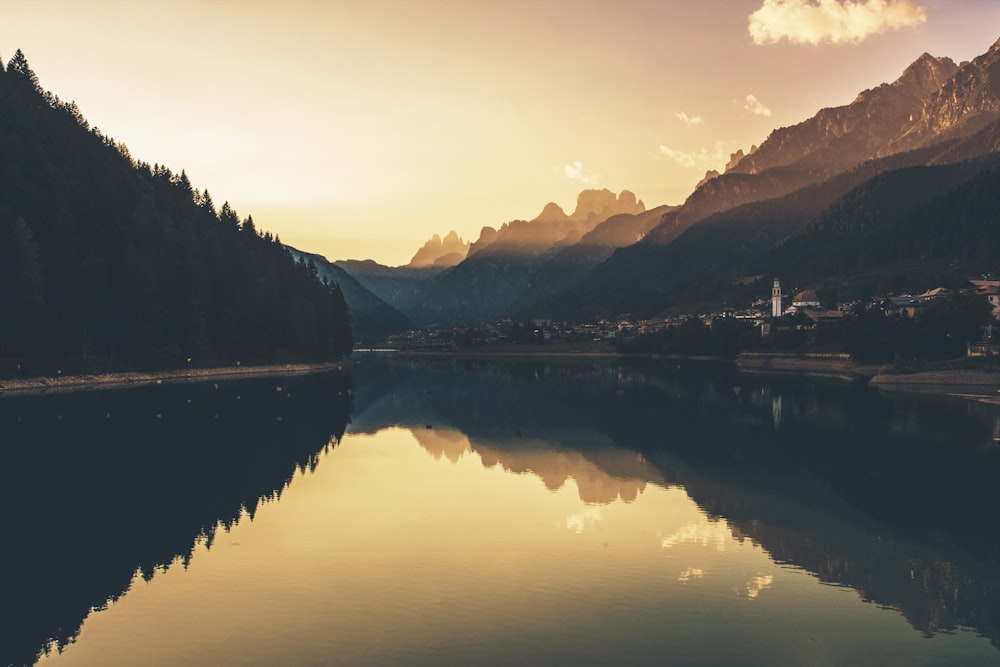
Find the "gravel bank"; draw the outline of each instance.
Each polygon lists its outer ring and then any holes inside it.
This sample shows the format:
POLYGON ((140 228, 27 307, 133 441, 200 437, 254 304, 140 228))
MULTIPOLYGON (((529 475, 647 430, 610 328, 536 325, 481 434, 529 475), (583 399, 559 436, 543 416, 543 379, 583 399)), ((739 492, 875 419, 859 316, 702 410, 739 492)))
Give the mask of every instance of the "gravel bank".
POLYGON ((159 384, 206 381, 212 379, 235 379, 268 375, 283 376, 327 371, 343 368, 343 362, 330 362, 319 364, 295 364, 184 369, 153 372, 135 372, 11 379, 0 379, 0 394, 49 393, 115 388, 159 384))

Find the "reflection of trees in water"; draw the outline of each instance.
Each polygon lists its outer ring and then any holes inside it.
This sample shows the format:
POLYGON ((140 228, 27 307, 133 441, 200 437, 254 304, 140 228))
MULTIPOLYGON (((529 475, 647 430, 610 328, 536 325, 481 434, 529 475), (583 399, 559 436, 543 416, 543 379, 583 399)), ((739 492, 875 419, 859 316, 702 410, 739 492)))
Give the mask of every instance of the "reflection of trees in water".
POLYGON ((4 441, 0 453, 0 500, 4 509, 3 599, 8 609, 17 611, 13 620, 8 619, 0 652, 10 664, 32 664, 38 651, 51 643, 55 649, 71 641, 91 608, 100 608, 126 591, 137 571, 147 578, 177 560, 186 565, 199 538, 210 542, 220 524, 228 529, 245 511, 252 516, 261 502, 279 497, 297 471, 312 468, 325 447, 340 440, 350 413, 349 377, 338 373, 302 377, 154 387, 142 389, 0 399, 0 425, 4 441))
MULTIPOLYGON (((867 600, 899 609, 914 627, 927 634, 960 626, 974 627, 1000 646, 1000 541, 990 529, 1000 498, 1000 448, 993 446, 997 407, 943 397, 890 394, 822 381, 745 377, 726 366, 707 366, 673 361, 658 363, 622 360, 551 361, 450 359, 411 362, 388 371, 375 364, 359 374, 359 394, 365 394, 366 377, 384 378, 387 371, 397 374, 392 385, 392 423, 424 426, 424 419, 462 431, 475 448, 492 449, 498 462, 508 459, 515 470, 532 468, 518 463, 531 441, 555 441, 565 450, 575 449, 613 479, 611 462, 639 454, 658 468, 642 480, 682 484, 694 500, 713 516, 725 518, 735 533, 749 536, 779 561, 797 564, 828 582, 852 586, 867 600), (598 436, 577 443, 565 436, 570 426, 610 438, 611 447, 598 436), (781 407, 780 428, 776 422, 775 404, 781 407), (610 450, 627 457, 601 457, 610 450)), ((355 416, 354 430, 377 429, 384 419, 377 404, 369 403, 370 410, 355 416)), ((555 486, 573 474, 555 469, 546 473, 555 486)))

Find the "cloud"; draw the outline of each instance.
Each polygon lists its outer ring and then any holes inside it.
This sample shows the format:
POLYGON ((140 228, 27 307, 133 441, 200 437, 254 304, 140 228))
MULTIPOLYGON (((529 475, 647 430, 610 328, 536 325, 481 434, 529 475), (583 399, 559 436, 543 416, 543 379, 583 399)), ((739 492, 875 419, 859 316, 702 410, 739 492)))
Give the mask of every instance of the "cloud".
POLYGON ((749 32, 755 44, 771 44, 786 39, 790 42, 817 45, 821 43, 858 43, 870 36, 894 29, 920 24, 926 22, 926 9, 914 0, 763 0, 763 5, 749 16, 749 32))
POLYGON ((663 144, 659 145, 659 154, 672 160, 682 167, 701 170, 720 169, 726 165, 731 156, 723 142, 716 142, 714 149, 709 150, 704 147, 696 151, 684 152, 675 150, 663 144))
POLYGON ((756 115, 767 116, 771 116, 772 114, 771 110, 760 102, 755 95, 750 94, 745 97, 744 109, 745 109, 756 115))
POLYGON ((591 174, 585 173, 581 161, 576 161, 571 164, 565 165, 563 171, 566 177, 572 180, 578 181, 587 185, 597 185, 599 176, 595 174, 591 174))
POLYGON ((704 120, 699 116, 688 116, 684 111, 674 113, 676 117, 684 123, 692 126, 701 124, 704 120))

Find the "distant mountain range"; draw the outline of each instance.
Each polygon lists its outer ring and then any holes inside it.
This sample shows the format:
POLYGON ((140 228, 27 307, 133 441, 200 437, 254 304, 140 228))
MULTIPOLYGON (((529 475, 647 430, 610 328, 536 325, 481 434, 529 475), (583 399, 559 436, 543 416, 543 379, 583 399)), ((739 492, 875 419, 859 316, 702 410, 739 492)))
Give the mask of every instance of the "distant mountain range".
POLYGON ((876 290, 919 289, 960 282, 969 275, 996 271, 1000 242, 992 242, 999 207, 992 194, 1000 165, 1000 41, 982 55, 962 65, 923 53, 894 81, 860 93, 849 105, 824 109, 797 125, 776 129, 757 147, 735 153, 723 173, 710 172, 681 206, 647 209, 630 191, 584 190, 571 216, 550 202, 535 219, 484 228, 461 261, 443 247, 462 242, 454 235, 428 243, 408 266, 396 268, 350 261, 336 263, 376 295, 405 314, 415 326, 467 323, 504 317, 582 319, 628 314, 643 316, 742 302, 767 294, 773 276, 800 287, 835 289, 846 298, 876 290))

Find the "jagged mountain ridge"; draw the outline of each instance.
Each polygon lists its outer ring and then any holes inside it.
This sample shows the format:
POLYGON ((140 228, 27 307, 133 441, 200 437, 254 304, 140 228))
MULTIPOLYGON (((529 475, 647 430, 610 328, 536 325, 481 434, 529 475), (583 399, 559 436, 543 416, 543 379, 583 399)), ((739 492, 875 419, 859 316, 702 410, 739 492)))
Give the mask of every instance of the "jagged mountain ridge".
POLYGON ((680 209, 647 236, 646 243, 668 244, 690 226, 714 213, 745 204, 775 198, 811 184, 817 183, 870 159, 886 155, 893 142, 913 125, 929 97, 960 69, 949 58, 936 58, 925 53, 907 68, 895 82, 861 92, 848 106, 821 109, 816 115, 795 125, 774 130, 763 143, 738 159, 735 154, 723 174, 703 181, 688 198, 680 209))
MULTIPOLYGON (((679 277, 670 278, 669 258, 676 254, 666 249, 700 225, 727 211, 731 217, 740 215, 740 207, 760 201, 777 210, 779 198, 830 180, 832 168, 842 173, 868 161, 866 169, 875 172, 920 164, 947 164, 984 155, 997 150, 1000 128, 989 122, 997 117, 1000 65, 1000 41, 988 53, 960 67, 949 61, 924 54, 913 63, 896 82, 863 93, 850 105, 822 112, 798 125, 777 130, 755 151, 743 157, 729 172, 708 181, 698 188, 679 209, 665 214, 662 221, 639 244, 618 251, 576 287, 552 300, 563 309, 579 305, 579 315, 633 311, 656 312, 674 302, 666 293, 679 277), (931 118, 945 118, 952 114, 945 133, 928 132, 914 139, 913 128, 932 127, 931 118), (891 103, 889 115, 898 128, 893 136, 887 136, 894 126, 878 116, 877 102, 891 103), (925 94, 918 111, 909 116, 920 94, 924 94, 948 72, 954 72, 935 90, 925 94), (906 145, 899 138, 910 135, 906 145), (901 151, 907 145, 918 150, 901 151)), ((684 262, 697 266, 717 266, 716 257, 727 254, 735 239, 716 234, 714 250, 702 250, 700 256, 683 256, 684 262)), ((765 242, 774 242, 807 221, 799 217, 781 229, 758 228, 757 251, 765 242)))
POLYGON ((822 109, 813 117, 793 126, 777 129, 751 154, 743 157, 728 173, 756 174, 775 167, 794 166, 798 169, 817 169, 827 173, 837 173, 864 160, 888 154, 890 146, 914 126, 930 96, 941 88, 960 69, 951 59, 934 57, 925 53, 905 69, 897 80, 862 92, 850 104, 839 107, 822 109))
POLYGON ((986 53, 961 66, 956 73, 927 99, 916 122, 892 143, 890 149, 898 151, 925 144, 929 141, 939 141, 943 138, 969 136, 1000 116, 1000 39, 986 53))
MULTIPOLYGON (((829 216, 854 221, 850 247, 861 253, 865 237, 910 211, 930 205, 1000 164, 1000 156, 982 137, 1000 132, 1000 121, 967 140, 872 160, 819 184, 811 185, 779 198, 748 204, 716 213, 687 229, 668 245, 637 244, 620 250, 575 287, 535 306, 531 313, 547 312, 554 317, 610 316, 627 312, 640 316, 653 316, 664 310, 721 304, 727 300, 748 300, 765 290, 776 271, 796 280, 850 282, 852 277, 835 272, 824 276, 805 267, 830 266, 829 258, 838 252, 834 236, 813 244, 805 255, 801 245, 783 245, 829 216), (946 164, 935 164, 935 158, 945 152, 971 157, 946 164), (859 232, 860 220, 874 217, 880 223, 859 232), (978 158, 972 159, 973 147, 980 146, 978 158), (797 261, 798 256, 810 256, 810 262, 797 261)), ((903 283, 914 277, 912 271, 887 265, 881 268, 886 273, 897 272, 882 289, 912 287, 903 283)), ((956 263, 953 277, 985 270, 982 264, 956 263)), ((900 243, 913 241, 905 236, 905 227, 895 227, 900 243)), ((946 226, 950 221, 943 216, 939 226, 946 226)))
MULTIPOLYGON (((469 257, 458 265, 435 276, 423 286, 423 297, 408 314, 417 322, 425 325, 488 321, 507 316, 532 288, 538 284, 535 274, 563 249, 577 246, 584 236, 609 220, 617 220, 611 226, 629 225, 628 221, 645 214, 645 205, 627 190, 617 195, 605 189, 581 191, 574 215, 568 216, 555 204, 547 204, 541 215, 530 221, 514 221, 506 224, 493 235, 485 232, 470 250, 469 257)), ((659 217, 656 213, 644 219, 643 230, 659 217)), ((589 269, 600 257, 588 261, 584 269, 589 269)), ((633 230, 627 238, 630 243, 635 238, 633 230)), ((614 232, 605 232, 611 239, 614 232)))
POLYGON ((413 268, 432 266, 444 268, 456 265, 466 258, 471 244, 462 240, 453 229, 443 239, 435 233, 414 255, 406 266, 413 268))
MULTIPOLYGON (((577 262, 583 268, 564 274, 574 281, 606 257, 616 247, 632 243, 656 223, 665 208, 647 213, 644 203, 628 190, 616 194, 606 189, 590 189, 579 193, 575 211, 569 216, 558 204, 548 203, 534 219, 510 221, 499 228, 485 227, 477 240, 469 246, 467 258, 453 266, 443 266, 441 262, 420 266, 387 267, 371 261, 345 260, 336 263, 382 300, 404 313, 418 326, 491 320, 507 315, 511 309, 536 282, 533 277, 536 271, 561 250, 575 247, 585 239, 586 251, 577 262)), ((553 289, 569 284, 560 277, 551 283, 553 289)))
MULTIPOLYGON (((413 318, 420 324, 469 322, 514 314, 535 317, 612 315, 623 312, 654 313, 677 304, 667 293, 686 280, 688 297, 715 298, 725 286, 729 263, 749 266, 773 246, 800 229, 850 191, 883 172, 920 165, 947 165, 991 154, 1000 148, 1000 125, 991 122, 1000 116, 1000 41, 986 54, 959 66, 949 59, 922 54, 894 81, 862 92, 849 105, 823 110, 800 124, 775 130, 759 147, 733 154, 724 174, 705 179, 680 207, 657 209, 639 225, 637 215, 611 216, 625 236, 599 247, 589 235, 616 226, 582 225, 553 203, 532 221, 514 221, 499 228, 485 227, 463 263, 439 273, 418 288, 421 313, 413 318), (682 265, 691 267, 691 272, 677 273, 682 265), (686 238, 676 250, 664 250, 686 238)), ((917 201, 929 192, 914 197, 900 191, 903 200, 917 201)), ((606 198, 613 193, 591 190, 606 198)))
POLYGON ((578 195, 576 207, 572 215, 567 215, 559 205, 551 202, 546 205, 540 214, 530 221, 517 220, 506 223, 498 229, 487 227, 483 229, 478 240, 469 249, 469 258, 486 251, 503 253, 516 252, 542 252, 556 245, 569 245, 576 242, 602 222, 615 215, 622 214, 638 214, 645 211, 645 204, 627 189, 617 195, 607 189, 588 189, 578 195))

